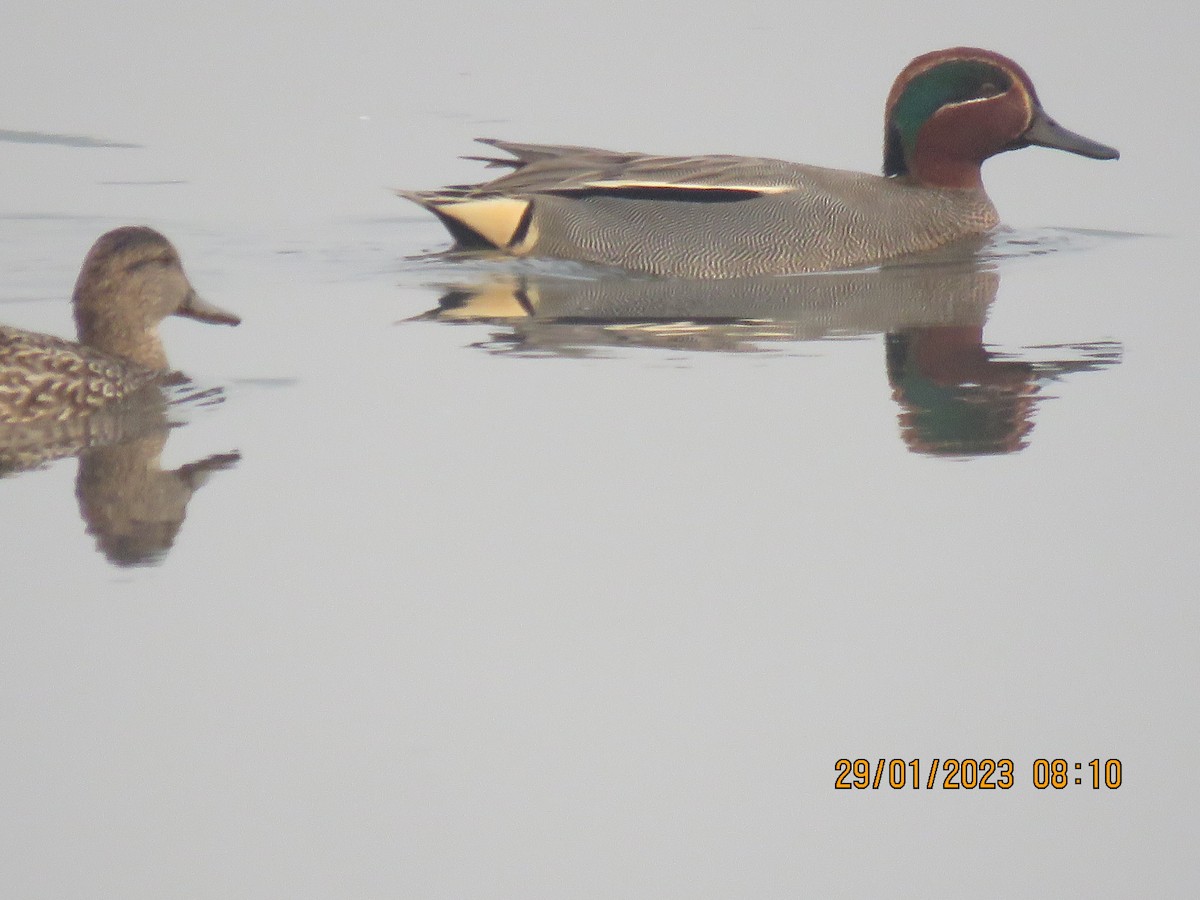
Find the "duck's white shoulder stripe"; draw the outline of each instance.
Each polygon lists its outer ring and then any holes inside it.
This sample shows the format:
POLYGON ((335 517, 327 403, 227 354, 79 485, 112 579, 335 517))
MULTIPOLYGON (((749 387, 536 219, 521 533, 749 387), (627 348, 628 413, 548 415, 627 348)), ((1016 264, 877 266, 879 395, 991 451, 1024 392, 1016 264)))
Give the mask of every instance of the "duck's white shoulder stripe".
POLYGON ((762 194, 779 194, 794 191, 795 187, 790 185, 772 184, 714 183, 641 179, 606 179, 588 181, 584 187, 599 190, 625 190, 704 191, 739 192, 762 194))

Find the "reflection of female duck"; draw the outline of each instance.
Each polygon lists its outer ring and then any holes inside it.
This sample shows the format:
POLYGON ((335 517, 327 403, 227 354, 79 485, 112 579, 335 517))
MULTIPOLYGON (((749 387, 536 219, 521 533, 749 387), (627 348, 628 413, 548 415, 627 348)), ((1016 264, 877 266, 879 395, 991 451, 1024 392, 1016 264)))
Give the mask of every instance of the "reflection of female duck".
POLYGON ((97 240, 85 259, 74 291, 73 302, 79 342, 0 326, 0 426, 66 420, 87 414, 161 380, 168 372, 168 363, 157 329, 162 318, 174 314, 214 323, 237 325, 240 318, 202 300, 189 283, 174 247, 160 233, 145 227, 123 227, 107 233, 97 240))
POLYGON ((114 445, 92 448, 81 455, 76 483, 76 492, 81 514, 99 548, 110 561, 118 565, 144 565, 159 561, 171 547, 184 520, 191 497, 215 471, 231 468, 241 458, 237 452, 213 455, 172 470, 161 469, 160 457, 169 433, 165 418, 161 428, 137 439, 114 445))
POLYGON ((236 451, 212 455, 171 470, 163 470, 160 457, 174 423, 168 419, 166 398, 155 388, 137 391, 122 402, 108 404, 92 413, 60 421, 40 421, 17 426, 0 426, 0 477, 44 465, 56 459, 77 454, 79 461, 75 490, 81 515, 98 548, 116 565, 142 565, 157 562, 170 548, 184 520, 191 497, 215 471, 231 468, 241 457, 236 451))

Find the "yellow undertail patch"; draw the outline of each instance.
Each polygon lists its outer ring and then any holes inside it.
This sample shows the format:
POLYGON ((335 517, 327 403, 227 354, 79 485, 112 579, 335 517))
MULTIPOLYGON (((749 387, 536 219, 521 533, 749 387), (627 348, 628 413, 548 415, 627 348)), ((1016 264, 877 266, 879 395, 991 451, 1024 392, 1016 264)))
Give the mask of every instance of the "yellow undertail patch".
POLYGON ((504 197, 485 198, 434 204, 438 213, 457 222, 497 248, 503 250, 511 250, 510 246, 529 204, 529 200, 504 197))

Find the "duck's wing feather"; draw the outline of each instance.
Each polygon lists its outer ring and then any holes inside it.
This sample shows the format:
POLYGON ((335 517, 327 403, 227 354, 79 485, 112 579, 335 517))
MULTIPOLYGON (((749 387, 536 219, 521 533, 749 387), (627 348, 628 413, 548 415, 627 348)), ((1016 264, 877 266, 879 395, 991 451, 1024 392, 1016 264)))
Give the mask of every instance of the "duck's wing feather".
POLYGON ((569 157, 586 157, 616 159, 634 157, 642 154, 625 153, 578 145, 558 145, 512 142, 490 138, 476 138, 477 142, 490 146, 509 154, 509 157, 467 156, 462 158, 486 162, 493 167, 508 167, 516 169, 529 164, 569 157))
POLYGON ((473 157, 494 166, 509 166, 515 170, 485 183, 452 186, 431 191, 397 190, 397 194, 426 208, 440 219, 462 249, 492 247, 520 253, 536 197, 546 195, 569 198, 610 197, 644 201, 731 202, 794 191, 805 186, 812 168, 771 159, 719 155, 686 157, 661 156, 569 145, 540 145, 481 138, 481 142, 512 155, 512 159, 473 157))
POLYGON ((750 196, 785 192, 797 187, 797 170, 804 167, 776 160, 720 155, 682 157, 651 155, 634 152, 619 152, 579 146, 522 144, 485 139, 488 144, 511 154, 516 158, 509 162, 515 171, 474 187, 476 191, 509 195, 552 194, 563 196, 595 194, 624 195, 639 199, 714 200, 713 192, 728 195, 723 199, 745 199, 750 196), (702 192, 702 196, 689 197, 689 192, 702 192))

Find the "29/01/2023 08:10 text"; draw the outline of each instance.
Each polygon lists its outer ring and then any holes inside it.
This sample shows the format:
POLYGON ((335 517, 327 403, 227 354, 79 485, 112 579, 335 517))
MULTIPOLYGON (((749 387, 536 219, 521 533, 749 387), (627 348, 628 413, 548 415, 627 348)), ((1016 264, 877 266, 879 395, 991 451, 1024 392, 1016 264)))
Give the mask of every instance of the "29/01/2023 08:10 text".
MULTIPOLYGON (((924 762, 920 759, 859 759, 840 758, 835 763, 835 790, 878 789, 1008 790, 1018 786, 1019 781, 1013 759, 934 758, 924 762)), ((1030 784, 1038 790, 1080 787, 1114 790, 1123 786, 1122 762, 1118 759, 1094 759, 1077 762, 1062 758, 1050 759, 1039 758, 1032 762, 1030 784)))

